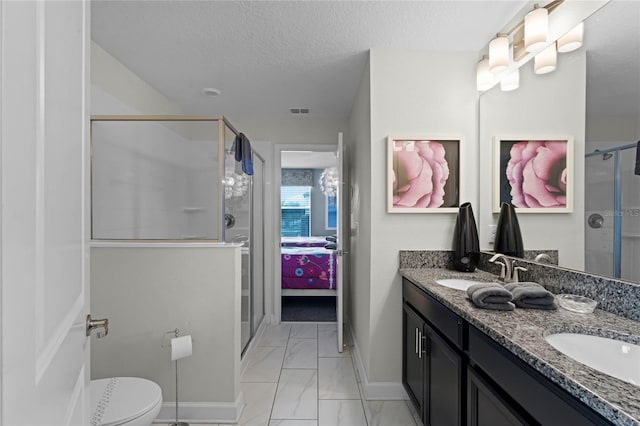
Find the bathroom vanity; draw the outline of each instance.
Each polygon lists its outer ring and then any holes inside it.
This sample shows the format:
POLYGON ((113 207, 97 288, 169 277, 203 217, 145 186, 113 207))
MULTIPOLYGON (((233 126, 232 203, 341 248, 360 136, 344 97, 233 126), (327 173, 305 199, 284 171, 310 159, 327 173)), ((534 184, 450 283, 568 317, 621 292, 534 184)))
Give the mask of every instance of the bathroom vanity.
POLYGON ((484 281, 492 280, 494 276, 482 271, 466 274, 439 268, 401 269, 403 302, 403 383, 425 425, 640 425, 640 388, 585 366, 558 352, 544 340, 545 333, 564 331, 596 333, 605 330, 615 330, 635 336, 640 335, 640 323, 599 310, 587 315, 560 310, 548 311, 519 309, 509 312, 478 309, 466 298, 466 292, 441 286, 434 281, 444 278, 463 278, 484 281))

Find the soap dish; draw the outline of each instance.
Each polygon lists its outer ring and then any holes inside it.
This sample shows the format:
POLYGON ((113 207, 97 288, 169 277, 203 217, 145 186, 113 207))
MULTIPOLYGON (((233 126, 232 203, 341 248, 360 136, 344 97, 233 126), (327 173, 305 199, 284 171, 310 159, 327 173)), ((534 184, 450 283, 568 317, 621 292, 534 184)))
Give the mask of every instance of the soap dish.
POLYGON ((558 294, 556 298, 560 307, 573 312, 582 313, 592 313, 595 309, 598 302, 589 298, 577 295, 567 294, 558 294))

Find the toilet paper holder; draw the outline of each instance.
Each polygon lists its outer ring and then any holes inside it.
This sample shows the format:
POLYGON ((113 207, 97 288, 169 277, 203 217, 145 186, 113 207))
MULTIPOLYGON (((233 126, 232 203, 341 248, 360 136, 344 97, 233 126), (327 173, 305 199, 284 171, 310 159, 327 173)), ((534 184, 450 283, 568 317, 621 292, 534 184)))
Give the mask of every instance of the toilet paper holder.
MULTIPOLYGON (((175 422, 170 424, 169 426, 189 426, 189 423, 179 421, 179 412, 178 383, 178 359, 175 359, 175 390, 175 422)), ((161 347, 172 347, 172 339, 180 337, 180 331, 177 327, 173 330, 171 330, 164 333, 161 344, 161 347), (173 334, 173 338, 166 344, 166 337, 173 334)))

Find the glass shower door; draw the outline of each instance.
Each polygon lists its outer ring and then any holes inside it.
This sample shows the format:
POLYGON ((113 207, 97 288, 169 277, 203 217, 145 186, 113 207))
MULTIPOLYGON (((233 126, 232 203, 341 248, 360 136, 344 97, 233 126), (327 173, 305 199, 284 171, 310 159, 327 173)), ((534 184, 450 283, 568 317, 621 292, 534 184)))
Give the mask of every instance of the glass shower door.
POLYGON ((241 252, 241 345, 243 352, 251 338, 251 299, 252 257, 250 248, 251 222, 251 178, 235 168, 236 164, 234 154, 230 151, 232 142, 225 142, 225 191, 224 202, 225 224, 225 242, 242 243, 241 252))
POLYGON ((635 174, 635 149, 628 149, 623 151, 619 151, 619 177, 620 199, 621 206, 620 215, 620 278, 636 282, 640 281, 640 247, 640 176, 635 174))
POLYGON ((252 224, 251 235, 252 267, 253 279, 251 300, 252 302, 252 320, 251 335, 253 336, 257 330, 264 316, 264 243, 264 161, 258 156, 254 154, 253 161, 253 166, 254 174, 252 180, 252 224))
POLYGON ((615 241, 614 228, 615 209, 614 204, 614 190, 615 162, 612 154, 600 154, 585 158, 585 189, 586 193, 585 200, 585 272, 608 276, 614 275, 614 245, 615 241))

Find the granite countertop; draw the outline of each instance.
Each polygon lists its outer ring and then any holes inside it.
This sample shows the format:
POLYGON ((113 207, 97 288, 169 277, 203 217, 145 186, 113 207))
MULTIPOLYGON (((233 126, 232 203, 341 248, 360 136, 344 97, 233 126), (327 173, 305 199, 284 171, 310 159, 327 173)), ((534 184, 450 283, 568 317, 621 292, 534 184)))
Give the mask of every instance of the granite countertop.
POLYGON ((640 426, 640 387, 599 372, 570 358, 553 348, 544 338, 545 330, 575 332, 615 337, 640 345, 640 323, 597 309, 591 314, 574 313, 560 308, 556 311, 533 310, 517 308, 513 311, 499 311, 476 308, 467 297, 466 291, 457 290, 435 284, 435 279, 448 278, 458 278, 482 281, 491 281, 495 279, 494 275, 478 270, 472 273, 465 273, 439 268, 426 269, 400 269, 399 273, 421 287, 425 291, 538 371, 616 425, 631 425, 640 426))

